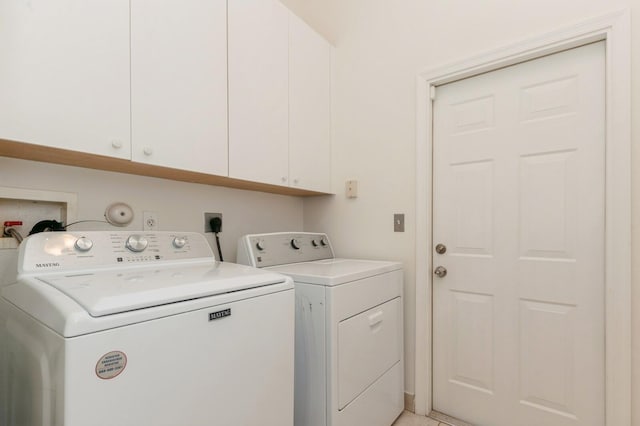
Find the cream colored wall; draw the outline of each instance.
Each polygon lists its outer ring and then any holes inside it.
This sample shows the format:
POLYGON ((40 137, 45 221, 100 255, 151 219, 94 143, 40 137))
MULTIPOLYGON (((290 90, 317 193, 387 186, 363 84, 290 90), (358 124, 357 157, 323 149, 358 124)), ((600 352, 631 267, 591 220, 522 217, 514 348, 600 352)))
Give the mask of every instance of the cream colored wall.
MULTIPOLYGON (((142 229, 142 211, 152 211, 158 214, 159 230, 170 230, 204 232, 204 212, 221 212, 223 216, 223 227, 220 236, 225 261, 235 261, 237 241, 242 234, 302 229, 303 206, 301 198, 180 182, 72 167, 18 160, 0 157, 0 186, 45 190, 53 190, 78 193, 78 220, 87 219, 104 220, 104 210, 111 202, 122 201, 132 206, 135 215, 133 223, 125 228, 115 228, 107 224, 95 223, 79 224, 69 230, 142 229)), ((15 278, 16 250, 0 250, 0 285, 11 283, 15 278)), ((214 247, 213 235, 209 233, 207 238, 214 247)), ((2 218, 0 210, 0 221, 13 218, 2 218)))
POLYGON ((640 0, 629 0, 632 14, 632 105, 631 109, 632 117, 632 192, 631 196, 632 202, 632 236, 631 240, 632 250, 632 422, 633 426, 640 426, 640 216, 640 150, 638 146, 640 142, 640 76, 638 72, 640 68, 640 31, 637 30, 640 24, 640 0))
MULTIPOLYGON (((632 8, 633 69, 640 69, 640 26, 640 0, 488 0, 480 2, 473 0, 428 1, 420 0, 389 1, 385 0, 281 0, 335 44, 333 102, 333 187, 338 195, 333 199, 307 199, 304 203, 304 229, 325 231, 329 233, 340 255, 400 259, 406 264, 405 309, 406 390, 412 393, 414 389, 415 280, 413 272, 415 263, 414 248, 418 236, 414 235, 415 183, 415 80, 418 72, 463 59, 619 9, 632 8), (345 199, 343 189, 345 179, 359 179, 360 197, 354 200, 345 199), (406 233, 392 233, 392 215, 395 211, 407 214, 406 233)), ((640 119, 633 123, 633 233, 632 237, 633 251, 633 425, 640 426, 640 249, 640 192, 640 151, 635 145, 640 139, 640 119)), ((640 76, 633 76, 632 112, 636 118, 640 107, 640 76)))

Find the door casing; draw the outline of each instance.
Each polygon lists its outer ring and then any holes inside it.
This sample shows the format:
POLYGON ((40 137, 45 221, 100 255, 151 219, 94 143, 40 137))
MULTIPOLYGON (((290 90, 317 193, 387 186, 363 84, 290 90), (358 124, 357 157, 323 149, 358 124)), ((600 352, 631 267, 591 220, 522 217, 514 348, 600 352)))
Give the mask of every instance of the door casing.
POLYGON ((606 426, 631 426, 631 152, 631 76, 630 11, 625 9, 473 57, 454 64, 425 71, 417 76, 416 180, 416 303, 415 414, 426 415, 431 411, 432 391, 431 383, 432 311, 432 180, 432 97, 440 85, 597 41, 604 40, 606 45, 605 144, 605 368, 606 375, 605 392, 606 426))

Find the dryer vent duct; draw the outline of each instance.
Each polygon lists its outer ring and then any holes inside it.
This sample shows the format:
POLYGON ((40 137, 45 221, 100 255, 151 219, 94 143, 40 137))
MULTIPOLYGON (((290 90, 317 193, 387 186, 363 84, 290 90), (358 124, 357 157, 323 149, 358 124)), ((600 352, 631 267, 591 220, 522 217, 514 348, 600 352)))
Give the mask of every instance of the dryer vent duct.
POLYGON ((107 222, 114 226, 123 227, 129 224, 133 221, 134 216, 132 208, 128 204, 120 202, 110 204, 107 208, 104 215, 107 222))

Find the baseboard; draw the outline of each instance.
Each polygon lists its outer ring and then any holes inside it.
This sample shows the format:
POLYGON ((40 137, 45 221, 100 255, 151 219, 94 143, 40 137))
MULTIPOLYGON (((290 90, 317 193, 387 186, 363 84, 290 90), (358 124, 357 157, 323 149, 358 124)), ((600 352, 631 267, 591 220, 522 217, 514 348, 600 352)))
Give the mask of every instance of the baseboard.
POLYGON ((415 395, 410 393, 405 392, 404 395, 404 406, 405 410, 415 413, 415 395))
POLYGON ((431 411, 428 417, 437 420, 442 423, 452 426, 474 426, 471 424, 463 421, 452 417, 442 413, 435 411, 431 411))

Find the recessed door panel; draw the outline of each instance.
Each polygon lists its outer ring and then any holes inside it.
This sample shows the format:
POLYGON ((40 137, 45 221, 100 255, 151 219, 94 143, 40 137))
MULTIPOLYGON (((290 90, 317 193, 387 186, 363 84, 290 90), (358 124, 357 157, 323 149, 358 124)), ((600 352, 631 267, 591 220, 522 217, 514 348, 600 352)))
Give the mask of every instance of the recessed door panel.
POLYGON ((575 238, 575 223, 572 219, 576 214, 575 170, 575 150, 566 152, 553 153, 525 156, 521 158, 519 195, 520 199, 520 251, 522 256, 573 259, 573 246, 575 238))
POLYGON ((455 246, 452 250, 456 253, 471 254, 491 254, 493 229, 493 204, 492 200, 493 196, 493 165, 491 161, 482 161, 473 163, 455 164, 450 167, 454 176, 455 212, 455 246))
POLYGON ((573 353, 575 324, 574 323, 574 306, 530 301, 521 301, 520 310, 520 362, 521 368, 520 395, 521 403, 540 410, 556 412, 561 415, 575 418, 575 394, 573 384, 573 353))
POLYGON ((457 104, 452 106, 452 122, 453 126, 452 133, 457 134, 461 134, 471 132, 476 132, 487 129, 493 126, 494 122, 494 99, 491 95, 477 99, 466 100, 457 104))
POLYGON ((451 292, 452 321, 450 332, 453 338, 451 355, 452 361, 449 382, 481 392, 492 393, 493 385, 493 331, 494 309, 492 297, 487 295, 458 292, 451 292))
POLYGON ((569 76, 569 77, 538 83, 531 86, 522 88, 521 95, 521 117, 523 121, 557 118, 567 114, 576 113, 576 106, 578 83, 576 76, 569 76))

